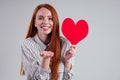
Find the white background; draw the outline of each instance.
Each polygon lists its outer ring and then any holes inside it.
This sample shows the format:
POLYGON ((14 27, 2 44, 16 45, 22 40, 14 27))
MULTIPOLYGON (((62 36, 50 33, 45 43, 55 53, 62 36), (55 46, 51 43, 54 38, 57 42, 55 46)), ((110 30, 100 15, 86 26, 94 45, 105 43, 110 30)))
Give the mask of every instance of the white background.
POLYGON ((25 36, 34 8, 39 4, 44 3, 48 3, 54 6, 57 11, 59 16, 60 24, 62 24, 62 22, 66 17, 70 17, 71 18, 76 22, 81 19, 85 19, 88 22, 89 26, 89 32, 88 36, 77 45, 77 51, 75 60, 75 64, 74 68, 75 74, 74 80, 120 80, 120 28, 120 1, 118 0, 0 0, 0 79, 3 80, 25 80, 25 77, 21 77, 19 74, 20 63, 21 59, 21 53, 20 46, 25 36))

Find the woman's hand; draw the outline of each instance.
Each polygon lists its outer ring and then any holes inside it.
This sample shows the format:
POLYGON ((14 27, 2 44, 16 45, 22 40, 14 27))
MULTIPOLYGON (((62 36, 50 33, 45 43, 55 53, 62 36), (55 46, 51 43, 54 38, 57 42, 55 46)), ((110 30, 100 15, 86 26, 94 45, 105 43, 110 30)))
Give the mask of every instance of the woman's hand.
POLYGON ((53 58, 54 54, 54 53, 50 51, 42 51, 40 54, 41 57, 43 57, 43 59, 41 67, 46 71, 48 71, 49 70, 50 60, 52 56, 53 58))
POLYGON ((52 51, 42 51, 40 54, 40 56, 44 58, 45 59, 50 58, 55 55, 54 54, 52 51))
POLYGON ((69 61, 71 57, 73 57, 76 51, 76 45, 72 45, 68 51, 66 53, 65 57, 65 61, 69 61))
POLYGON ((71 59, 69 58, 71 58, 75 55, 76 49, 76 45, 72 45, 68 51, 66 52, 65 59, 65 66, 67 70, 69 70, 73 67, 72 66, 69 60, 71 59))

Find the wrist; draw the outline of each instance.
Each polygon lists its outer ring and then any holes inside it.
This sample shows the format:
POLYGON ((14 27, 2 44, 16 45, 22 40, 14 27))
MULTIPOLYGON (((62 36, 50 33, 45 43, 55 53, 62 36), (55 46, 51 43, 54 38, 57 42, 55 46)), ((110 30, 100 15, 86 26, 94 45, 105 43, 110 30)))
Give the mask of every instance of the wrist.
POLYGON ((65 63, 65 67, 68 71, 71 70, 72 66, 70 62, 71 61, 66 61, 65 63))
POLYGON ((42 62, 42 68, 47 71, 48 71, 50 62, 50 58, 44 58, 42 62))

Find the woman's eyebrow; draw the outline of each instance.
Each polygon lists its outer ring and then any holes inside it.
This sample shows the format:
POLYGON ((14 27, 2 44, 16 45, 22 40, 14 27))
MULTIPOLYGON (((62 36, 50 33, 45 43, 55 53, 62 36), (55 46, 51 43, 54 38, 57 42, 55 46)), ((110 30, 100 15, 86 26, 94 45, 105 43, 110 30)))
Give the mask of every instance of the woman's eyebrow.
MULTIPOLYGON (((45 17, 42 15, 38 15, 38 17, 45 17)), ((52 17, 52 15, 48 15, 47 17, 52 17)))
POLYGON ((38 15, 38 17, 44 17, 42 15, 38 15))
POLYGON ((52 17, 52 15, 48 15, 47 17, 52 17))

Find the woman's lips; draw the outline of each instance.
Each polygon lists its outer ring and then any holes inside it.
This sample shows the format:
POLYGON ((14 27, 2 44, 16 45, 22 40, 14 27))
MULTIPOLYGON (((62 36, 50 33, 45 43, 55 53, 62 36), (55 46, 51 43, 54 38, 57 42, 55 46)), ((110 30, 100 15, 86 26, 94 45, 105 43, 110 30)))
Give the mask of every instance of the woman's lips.
POLYGON ((46 31, 47 30, 51 27, 49 26, 41 26, 42 29, 46 31))

